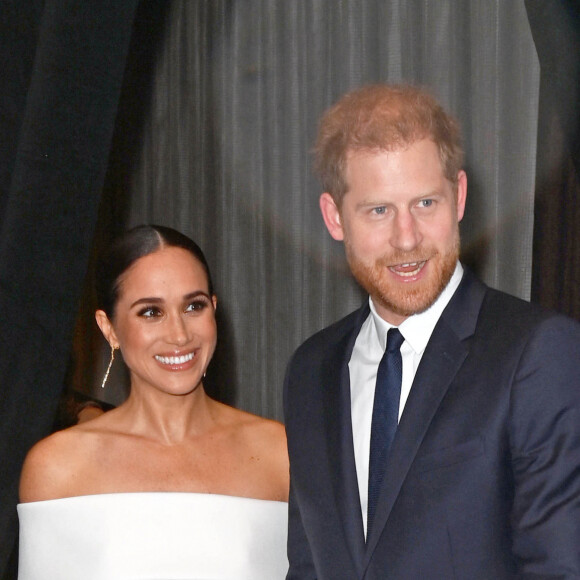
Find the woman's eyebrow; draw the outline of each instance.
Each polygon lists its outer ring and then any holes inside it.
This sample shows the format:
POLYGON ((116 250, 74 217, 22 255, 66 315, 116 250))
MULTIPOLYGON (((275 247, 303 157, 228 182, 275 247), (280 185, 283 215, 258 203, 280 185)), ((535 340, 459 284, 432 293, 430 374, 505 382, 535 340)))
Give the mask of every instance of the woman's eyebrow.
POLYGON ((146 303, 149 304, 158 304, 164 302, 163 299, 155 297, 144 297, 137 300, 130 305, 130 309, 137 305, 146 303))
MULTIPOLYGON (((164 302, 164 299, 157 297, 144 297, 138 299, 130 305, 130 309, 134 307, 141 304, 160 304, 164 302)), ((209 294, 202 290, 197 290, 187 294, 183 296, 183 300, 189 300, 196 297, 200 295, 206 297, 209 301, 210 297, 209 294)))
POLYGON ((189 293, 183 297, 185 301, 196 297, 201 295, 207 298, 207 299, 211 299, 208 293, 204 291, 200 290, 199 290, 189 293))

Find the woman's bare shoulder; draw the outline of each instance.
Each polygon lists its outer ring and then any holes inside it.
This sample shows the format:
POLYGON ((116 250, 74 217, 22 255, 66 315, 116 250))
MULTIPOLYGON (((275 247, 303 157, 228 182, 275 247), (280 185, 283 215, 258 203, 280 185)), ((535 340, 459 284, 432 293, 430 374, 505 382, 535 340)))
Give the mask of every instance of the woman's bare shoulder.
POLYGON ((286 435, 284 425, 276 420, 270 419, 235 408, 226 405, 222 405, 226 416, 231 427, 248 438, 258 440, 275 445, 282 445, 286 446, 286 435))
POLYGON ((95 435, 79 427, 75 426, 55 433, 41 440, 32 447, 25 458, 21 475, 19 493, 21 502, 39 501, 70 496, 70 491, 80 467, 87 456, 87 452, 95 435))
POLYGON ((289 463, 285 427, 279 422, 230 407, 226 409, 228 438, 231 442, 230 450, 236 455, 244 469, 248 469, 251 476, 245 475, 252 483, 251 487, 247 488, 242 495, 264 499, 283 501, 288 501, 289 475, 289 463))
POLYGON ((278 447, 283 446, 285 453, 287 445, 285 426, 278 421, 261 417, 257 417, 255 422, 253 425, 253 429, 256 437, 259 437, 265 443, 274 447, 278 447))

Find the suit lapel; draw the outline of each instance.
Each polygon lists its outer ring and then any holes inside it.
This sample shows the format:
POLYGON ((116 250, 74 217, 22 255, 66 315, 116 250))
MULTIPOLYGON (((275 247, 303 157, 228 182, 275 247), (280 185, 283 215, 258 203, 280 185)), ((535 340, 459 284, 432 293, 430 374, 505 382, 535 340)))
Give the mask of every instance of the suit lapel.
POLYGON ((344 335, 332 350, 332 354, 328 361, 328 376, 324 409, 330 470, 337 509, 343 526, 345 540, 357 568, 360 573, 364 555, 365 545, 354 453, 352 430, 350 392, 350 383, 348 363, 361 326, 369 313, 368 303, 358 311, 352 330, 344 335))
POLYGON ((416 374, 389 456, 381 493, 376 509, 375 524, 368 539, 365 557, 365 569, 368 565, 405 478, 437 410, 449 387, 468 354, 468 344, 466 339, 474 333, 478 315, 486 288, 466 271, 462 282, 441 317, 431 337, 416 374))

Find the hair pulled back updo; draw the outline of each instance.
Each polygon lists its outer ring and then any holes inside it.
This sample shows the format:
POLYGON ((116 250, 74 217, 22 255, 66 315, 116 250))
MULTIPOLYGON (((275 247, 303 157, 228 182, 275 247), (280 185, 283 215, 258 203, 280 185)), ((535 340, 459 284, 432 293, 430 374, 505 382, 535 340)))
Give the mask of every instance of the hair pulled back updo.
POLYGON ((118 300, 121 280, 124 273, 139 259, 167 247, 174 247, 181 248, 187 251, 202 265, 207 277, 209 293, 213 295, 213 286, 207 261, 201 249, 193 240, 181 233, 171 228, 157 225, 140 225, 129 230, 116 239, 101 255, 97 263, 95 286, 97 298, 97 307, 105 312, 111 321, 114 317, 116 304, 118 300))

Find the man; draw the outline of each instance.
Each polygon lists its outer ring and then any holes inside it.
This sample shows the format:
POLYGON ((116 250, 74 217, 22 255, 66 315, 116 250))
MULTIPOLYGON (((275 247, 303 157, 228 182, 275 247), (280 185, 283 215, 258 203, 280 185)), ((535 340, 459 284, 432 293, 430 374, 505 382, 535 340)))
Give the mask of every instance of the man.
POLYGON ((347 94, 323 116, 315 149, 316 166, 325 191, 320 198, 321 215, 332 238, 343 241, 350 270, 371 297, 362 308, 307 340, 290 359, 285 384, 285 412, 291 464, 288 579, 429 579, 580 578, 580 372, 580 324, 487 287, 459 264, 459 223, 464 214, 467 190, 458 126, 431 96, 420 90, 402 86, 372 86, 347 94))

